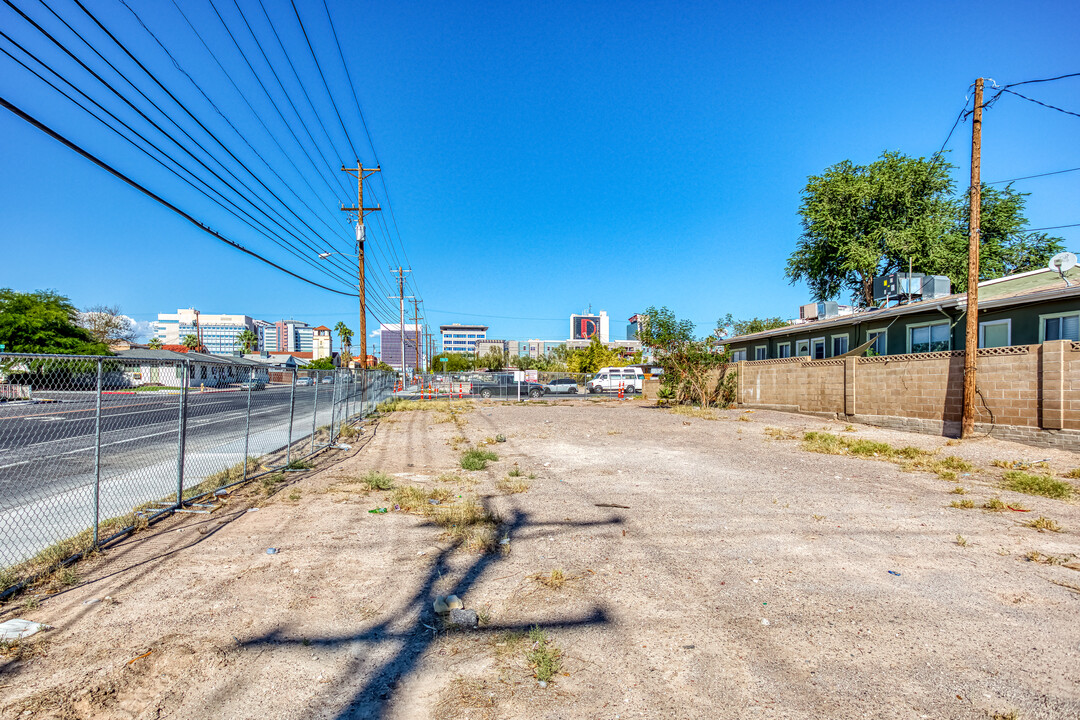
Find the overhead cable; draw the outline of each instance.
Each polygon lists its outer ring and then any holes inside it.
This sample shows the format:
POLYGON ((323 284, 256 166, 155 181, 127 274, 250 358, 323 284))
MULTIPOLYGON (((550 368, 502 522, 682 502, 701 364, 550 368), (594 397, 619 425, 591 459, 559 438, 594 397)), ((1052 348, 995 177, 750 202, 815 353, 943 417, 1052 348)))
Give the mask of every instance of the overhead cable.
POLYGON ((175 213, 206 233, 238 250, 306 283, 337 294, 355 297, 359 296, 331 288, 304 277, 219 234, 173 204, 149 190, 134 180, 39 121, 0 96, 0 104, 14 114, 129 185, 175 213))

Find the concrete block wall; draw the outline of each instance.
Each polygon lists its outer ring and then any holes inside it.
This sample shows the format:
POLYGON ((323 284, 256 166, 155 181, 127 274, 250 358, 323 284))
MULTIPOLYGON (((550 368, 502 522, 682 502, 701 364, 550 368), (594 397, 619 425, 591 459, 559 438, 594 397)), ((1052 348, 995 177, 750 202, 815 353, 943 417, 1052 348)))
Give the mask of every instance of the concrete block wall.
MULTIPOLYGON (((741 406, 784 407, 807 413, 832 413, 860 421, 923 432, 956 434, 961 419, 963 390, 963 352, 953 351, 921 354, 818 360, 803 358, 740 362, 737 400, 741 406)), ((1080 343, 1055 341, 1042 344, 980 350, 977 362, 977 388, 976 423, 999 436, 1037 444, 1080 448, 1080 343)))

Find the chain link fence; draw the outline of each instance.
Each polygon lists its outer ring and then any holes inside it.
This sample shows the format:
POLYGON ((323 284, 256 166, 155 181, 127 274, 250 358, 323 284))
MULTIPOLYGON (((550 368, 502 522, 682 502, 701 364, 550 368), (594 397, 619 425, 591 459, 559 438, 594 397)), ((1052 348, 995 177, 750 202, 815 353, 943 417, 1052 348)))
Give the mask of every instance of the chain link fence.
POLYGON ((342 431, 371 412, 395 391, 395 375, 379 371, 279 369, 252 359, 191 354, 180 359, 159 356, 176 355, 165 351, 135 351, 118 356, 92 357, 0 353, 0 598, 23 579, 58 565, 164 513, 205 509, 215 490, 265 474, 283 471, 338 441, 342 431))

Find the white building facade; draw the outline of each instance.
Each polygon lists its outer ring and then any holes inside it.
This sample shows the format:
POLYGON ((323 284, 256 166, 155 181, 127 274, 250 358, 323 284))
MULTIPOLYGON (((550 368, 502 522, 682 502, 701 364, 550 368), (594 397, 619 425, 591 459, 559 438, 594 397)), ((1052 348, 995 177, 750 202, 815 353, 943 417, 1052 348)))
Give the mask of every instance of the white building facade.
MULTIPOLYGON (((256 325, 254 319, 245 315, 201 313, 194 308, 180 309, 174 314, 159 314, 155 326, 155 337, 165 345, 180 345, 187 335, 201 335, 201 340, 208 353, 215 355, 231 355, 243 349, 239 337, 246 329, 256 333, 256 325)), ((258 350, 263 350, 261 341, 258 350)))
POLYGON ((477 325, 452 324, 440 326, 441 343, 443 352, 466 353, 473 353, 476 349, 478 341, 485 340, 487 336, 488 326, 477 325))

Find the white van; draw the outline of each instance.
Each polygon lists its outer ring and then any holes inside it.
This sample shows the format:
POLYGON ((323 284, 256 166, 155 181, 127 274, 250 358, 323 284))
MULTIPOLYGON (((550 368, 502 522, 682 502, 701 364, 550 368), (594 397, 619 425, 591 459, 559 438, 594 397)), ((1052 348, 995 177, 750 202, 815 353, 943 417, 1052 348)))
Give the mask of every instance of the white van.
POLYGON ((644 377, 640 368, 632 367, 606 367, 600 369, 594 377, 588 381, 587 388, 590 393, 597 393, 607 391, 617 392, 621 387, 626 393, 642 392, 644 377))

